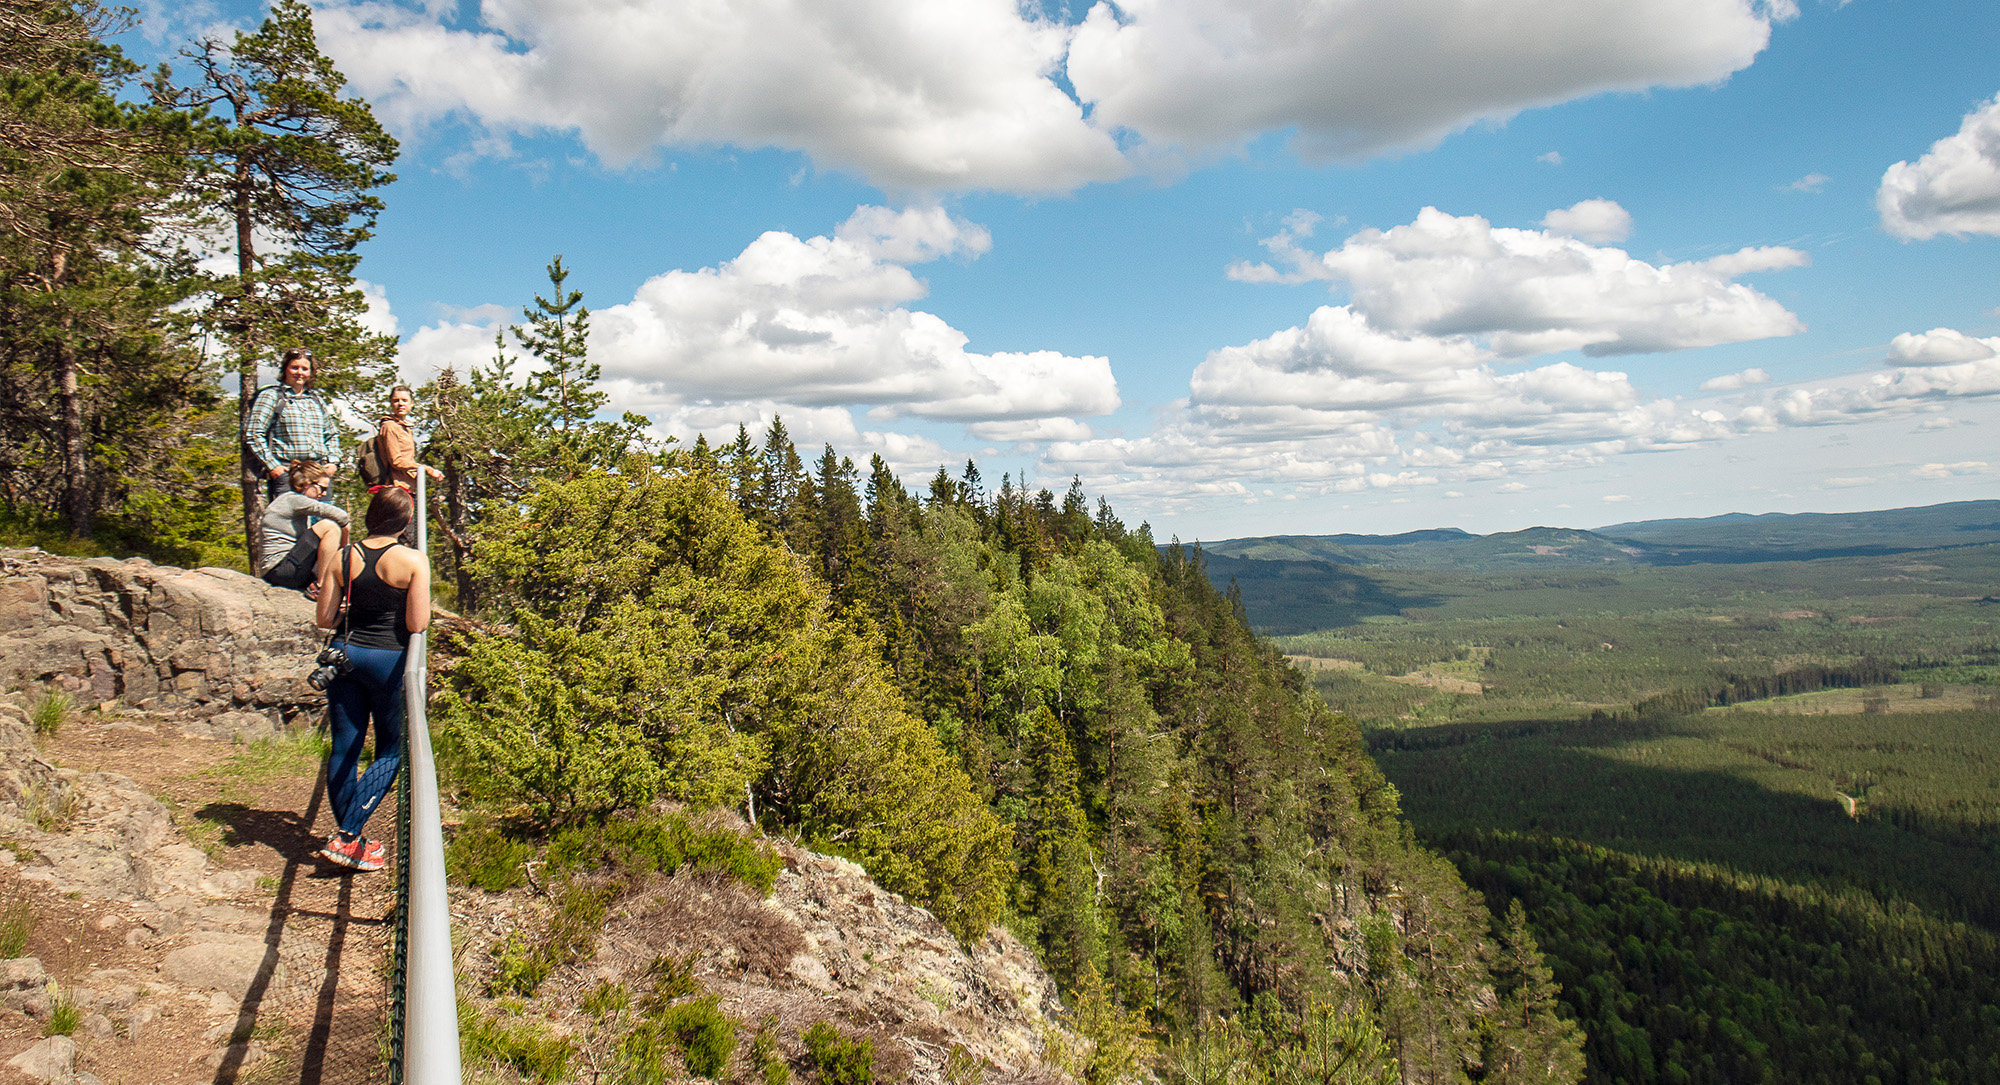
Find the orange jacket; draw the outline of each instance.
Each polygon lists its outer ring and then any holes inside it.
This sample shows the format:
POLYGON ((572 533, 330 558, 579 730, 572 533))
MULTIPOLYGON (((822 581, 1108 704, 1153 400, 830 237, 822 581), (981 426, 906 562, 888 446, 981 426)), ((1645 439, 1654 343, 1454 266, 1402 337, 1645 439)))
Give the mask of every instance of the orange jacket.
POLYGON ((388 481, 414 493, 419 467, 415 454, 414 436, 408 426, 390 417, 383 417, 378 430, 378 442, 381 457, 388 471, 388 481))

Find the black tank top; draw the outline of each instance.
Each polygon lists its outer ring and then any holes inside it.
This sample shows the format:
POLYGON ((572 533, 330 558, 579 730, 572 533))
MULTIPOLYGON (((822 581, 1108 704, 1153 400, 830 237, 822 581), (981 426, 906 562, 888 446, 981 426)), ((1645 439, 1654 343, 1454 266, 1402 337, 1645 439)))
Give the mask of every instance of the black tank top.
POLYGON ((396 588, 386 583, 375 570, 379 557, 390 547, 373 548, 359 544, 364 563, 362 571, 354 577, 349 589, 349 609, 347 629, 344 639, 350 644, 373 649, 402 650, 407 647, 411 634, 405 622, 408 588, 396 588))

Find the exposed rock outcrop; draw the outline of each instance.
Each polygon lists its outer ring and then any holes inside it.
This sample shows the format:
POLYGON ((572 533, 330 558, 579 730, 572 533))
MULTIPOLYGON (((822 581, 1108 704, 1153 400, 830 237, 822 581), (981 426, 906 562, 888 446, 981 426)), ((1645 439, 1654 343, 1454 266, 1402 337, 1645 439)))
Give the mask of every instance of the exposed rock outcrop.
MULTIPOLYGON (((873 1038, 881 1065, 878 1079, 942 1084, 946 1060, 955 1048, 984 1068, 983 1081, 1068 1083, 1068 1076, 1045 1062, 1052 1035, 1072 1047, 1055 983, 1029 948, 999 927, 971 947, 961 946, 934 915, 881 888, 855 863, 772 840, 785 863, 766 899, 727 877, 684 872, 635 885, 617 901, 588 959, 564 969, 539 991, 534 1013, 557 1022, 579 1044, 592 1043, 591 1020, 575 1010, 585 994, 609 982, 643 990, 651 966, 663 957, 692 960, 703 990, 719 996, 726 1013, 751 1028, 770 1020, 785 1047, 819 1020, 873 1038)), ((456 888, 452 902, 461 937, 471 946, 500 947, 510 935, 542 929, 555 902, 526 887, 502 895, 456 888)), ((490 954, 475 951, 460 960, 476 1002, 497 963, 490 954)))
POLYGON ((0 550, 0 684, 44 684, 67 690, 90 704, 116 701, 139 709, 191 710, 204 719, 232 715, 223 725, 233 734, 279 726, 324 702, 305 682, 316 643, 311 604, 299 592, 274 588, 252 576, 217 568, 182 570, 139 559, 69 559, 34 550, 0 550))

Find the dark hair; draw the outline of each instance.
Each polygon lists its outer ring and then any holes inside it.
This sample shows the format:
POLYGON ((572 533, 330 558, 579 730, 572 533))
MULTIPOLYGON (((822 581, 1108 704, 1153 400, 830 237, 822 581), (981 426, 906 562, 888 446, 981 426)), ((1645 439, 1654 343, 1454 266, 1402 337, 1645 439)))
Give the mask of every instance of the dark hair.
POLYGON ((408 392, 411 396, 414 401, 414 391, 408 384, 397 384, 390 389, 389 396, 391 399, 397 391, 408 392))
POLYGON ((307 380, 308 387, 317 379, 317 361, 307 348, 296 346, 292 346, 283 351, 279 365, 279 377, 282 382, 285 369, 291 361, 303 358, 309 362, 310 370, 307 380))
POLYGON ((414 511, 414 498, 410 493, 397 486, 389 485, 376 492, 365 514, 365 526, 370 536, 388 536, 399 535, 410 522, 414 511))

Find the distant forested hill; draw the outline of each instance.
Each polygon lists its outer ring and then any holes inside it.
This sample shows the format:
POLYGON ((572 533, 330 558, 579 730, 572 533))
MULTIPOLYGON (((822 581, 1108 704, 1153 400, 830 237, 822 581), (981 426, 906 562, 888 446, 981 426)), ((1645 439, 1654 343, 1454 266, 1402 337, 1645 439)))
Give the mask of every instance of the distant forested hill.
MULTIPOLYGON (((1786 589, 1805 585, 1805 592, 1850 590, 1856 581, 1825 563, 1831 559, 1862 559, 1980 547, 2000 541, 2000 501, 1980 501, 1864 513, 1745 516, 1734 514, 1705 519, 1632 522, 1591 530, 1540 527, 1481 536, 1446 528, 1392 535, 1271 536, 1202 543, 1209 574, 1220 589, 1236 591, 1253 626, 1268 635, 1295 635, 1393 618, 1458 600, 1455 611, 1495 591, 1509 594, 1494 614, 1521 613, 1529 590, 1547 593, 1541 614, 1580 604, 1567 592, 1616 590, 1621 597, 1613 609, 1633 610, 1633 593, 1654 593, 1656 605, 1754 582, 1786 589), (1742 567, 1794 562, 1791 573, 1742 567), (1701 566, 1735 567, 1725 573, 1699 573, 1701 566), (1689 569, 1684 577, 1664 572, 1673 568, 1689 569)), ((1865 581, 1880 574, 1854 566, 1865 581)))
POLYGON ((1665 547, 1693 547, 1801 556, 1812 551, 1867 547, 1882 548, 1876 552, 1935 548, 2000 541, 2000 499, 1864 512, 1745 515, 1737 513, 1698 519, 1669 519, 1616 524, 1594 529, 1600 535, 1665 547))
POLYGON ((1538 527, 1480 536, 1453 529, 1435 529, 1383 536, 1350 534, 1314 536, 1295 535, 1232 539, 1202 545, 1209 555, 1248 561, 1307 561, 1385 569, 1427 569, 1488 572, 1580 566, 1667 565, 1749 562, 1895 553, 2000 541, 2000 501, 1972 501, 1913 508, 1842 514, 1729 514, 1707 518, 1630 522, 1593 529, 1538 527))

